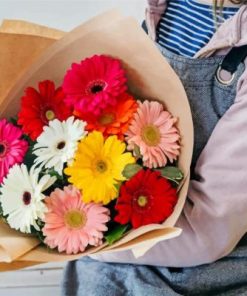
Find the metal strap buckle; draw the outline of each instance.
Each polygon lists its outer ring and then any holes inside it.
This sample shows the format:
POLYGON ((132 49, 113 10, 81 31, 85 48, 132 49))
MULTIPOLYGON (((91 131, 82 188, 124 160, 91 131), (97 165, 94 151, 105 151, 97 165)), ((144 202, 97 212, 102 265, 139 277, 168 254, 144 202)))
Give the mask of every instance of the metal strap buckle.
POLYGON ((233 81, 235 77, 235 73, 231 73, 223 69, 222 69, 221 65, 220 65, 217 70, 216 75, 217 80, 222 84, 224 85, 228 85, 233 81), (222 78, 222 71, 226 71, 224 72, 230 74, 229 80, 228 78, 224 79, 226 78, 222 78))

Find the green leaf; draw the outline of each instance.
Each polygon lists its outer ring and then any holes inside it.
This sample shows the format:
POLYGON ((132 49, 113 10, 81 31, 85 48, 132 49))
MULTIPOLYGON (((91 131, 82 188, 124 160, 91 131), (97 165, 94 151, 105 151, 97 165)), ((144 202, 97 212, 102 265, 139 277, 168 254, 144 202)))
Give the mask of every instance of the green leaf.
POLYGON ((4 217, 3 212, 2 206, 0 202, 0 219, 4 217))
POLYGON ((18 126, 17 120, 18 121, 17 117, 12 117, 9 119, 10 123, 11 123, 16 126, 18 126))
POLYGON ((119 192, 119 191, 121 187, 122 183, 118 182, 120 183, 114 184, 114 185, 118 192, 119 192))
POLYGON ((128 228, 128 225, 119 225, 121 224, 118 225, 111 231, 105 236, 105 238, 108 244, 111 245, 115 242, 119 240, 121 238, 128 228))
POLYGON ((128 179, 132 178, 132 177, 142 169, 142 166, 141 166, 137 164, 129 164, 125 166, 123 173, 122 173, 125 178, 128 179))
POLYGON ((161 169, 156 170, 159 171, 160 171, 162 176, 174 182, 179 185, 184 176, 182 172, 179 168, 171 166, 167 166, 161 169))
POLYGON ((142 154, 141 156, 139 145, 138 147, 135 143, 134 146, 134 150, 133 148, 134 155, 137 159, 142 157, 142 154))
POLYGON ((60 181, 64 180, 64 179, 63 175, 61 175, 56 171, 52 168, 47 170, 46 169, 45 174, 48 174, 52 177, 56 177, 57 180, 62 180, 60 181))
POLYGON ((28 150, 24 158, 24 162, 25 166, 26 164, 29 169, 33 166, 34 162, 36 156, 33 153, 33 145, 30 145, 28 150))

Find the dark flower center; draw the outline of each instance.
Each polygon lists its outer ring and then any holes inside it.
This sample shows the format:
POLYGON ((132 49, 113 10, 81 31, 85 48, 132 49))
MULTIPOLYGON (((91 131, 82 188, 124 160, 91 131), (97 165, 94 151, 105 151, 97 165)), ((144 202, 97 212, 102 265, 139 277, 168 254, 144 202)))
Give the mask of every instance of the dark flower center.
POLYGON ((0 155, 4 153, 5 149, 5 145, 1 144, 0 145, 0 155))
POLYGON ((103 86, 101 85, 95 85, 91 88, 91 92, 94 94, 102 91, 103 90, 103 86))
POLYGON ((0 158, 2 158, 6 155, 8 148, 7 150, 8 147, 6 143, 2 142, 0 144, 0 158))
POLYGON ((30 193, 26 191, 27 192, 24 192, 22 197, 23 201, 23 202, 25 205, 29 205, 31 201, 31 194, 30 193))
POLYGON ((57 145, 57 149, 61 150, 65 147, 66 143, 63 141, 59 142, 57 145))
POLYGON ((91 94, 96 94, 101 92, 104 91, 104 90, 106 86, 107 85, 105 81, 98 79, 99 80, 90 81, 86 88, 86 91, 85 89, 86 94, 90 95, 91 94))

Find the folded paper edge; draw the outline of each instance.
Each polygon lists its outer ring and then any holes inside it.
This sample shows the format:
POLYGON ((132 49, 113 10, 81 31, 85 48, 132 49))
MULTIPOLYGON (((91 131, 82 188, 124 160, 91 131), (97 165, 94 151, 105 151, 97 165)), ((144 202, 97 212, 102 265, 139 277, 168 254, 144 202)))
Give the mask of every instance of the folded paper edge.
POLYGON ((14 34, 29 35, 42 37, 55 39, 55 40, 59 39, 64 36, 65 32, 62 31, 54 28, 49 28, 49 27, 30 22, 27 21, 14 19, 15 20, 8 19, 4 19, 0 27, 0 32, 3 33, 14 34))
POLYGON ((143 243, 148 245, 148 247, 150 243, 150 247, 147 248, 147 252, 151 247, 152 249, 152 246, 160 241, 164 241, 164 240, 179 236, 180 235, 182 231, 180 228, 174 227, 167 227, 163 229, 160 229, 152 230, 148 232, 143 234, 142 236, 145 236, 146 241, 144 243, 143 240, 139 242, 137 241, 142 237, 140 236, 125 243, 115 247, 114 245, 110 248, 106 248, 100 251, 102 252, 99 253, 110 253, 128 250, 130 250, 141 247, 143 243), (153 234, 155 234, 155 237, 152 237, 153 234), (151 236, 151 238, 148 237, 151 236))
POLYGON ((143 256, 152 248, 158 243, 164 240, 168 240, 168 239, 177 237, 182 234, 182 229, 178 228, 174 228, 177 230, 171 234, 173 235, 167 234, 166 233, 166 237, 163 239, 162 240, 162 236, 158 239, 159 238, 151 240, 148 242, 147 243, 143 242, 143 245, 138 245, 131 250, 135 258, 137 259, 143 256))

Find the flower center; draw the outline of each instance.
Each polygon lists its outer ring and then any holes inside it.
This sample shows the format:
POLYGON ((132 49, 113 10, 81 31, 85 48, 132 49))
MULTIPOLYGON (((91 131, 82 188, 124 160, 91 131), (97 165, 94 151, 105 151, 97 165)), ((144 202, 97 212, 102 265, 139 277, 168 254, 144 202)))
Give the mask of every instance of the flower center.
POLYGON ((152 125, 147 125, 142 129, 141 136, 143 141, 149 146, 156 146, 160 141, 161 136, 159 130, 156 126, 152 125))
POLYGON ((141 207, 145 207, 147 205, 148 201, 148 197, 144 196, 145 195, 140 195, 137 200, 138 205, 141 207))
POLYGON ((62 141, 57 144, 57 149, 60 150, 61 150, 65 147, 66 143, 67 142, 62 141))
POLYGON ((101 85, 95 85, 91 87, 91 92, 93 93, 97 93, 102 91, 103 90, 103 86, 101 85))
POLYGON ((7 144, 3 142, 1 142, 0 145, 0 158, 2 158, 6 155, 7 151, 7 144))
POLYGON ((64 218, 66 225, 72 228, 73 228, 77 229, 82 227, 85 226, 86 222, 87 222, 87 218, 85 213, 77 210, 71 210, 65 214, 64 218))
POLYGON ((97 160, 96 166, 96 170, 100 173, 104 173, 107 169, 107 165, 105 161, 101 160, 99 160, 98 162, 97 160))
POLYGON ((25 205, 29 205, 31 202, 31 193, 26 191, 25 193, 24 191, 22 198, 23 202, 25 205))
POLYGON ((105 113, 107 114, 102 114, 102 116, 100 116, 99 121, 100 124, 105 125, 111 124, 114 120, 115 119, 115 115, 112 113, 105 113))
POLYGON ((90 82, 87 87, 86 90, 86 94, 95 94, 101 92, 105 89, 106 85, 106 82, 102 80, 98 79, 100 80, 95 80, 90 82))
POLYGON ((142 214, 147 214, 152 210, 153 202, 153 196, 147 191, 143 191, 141 188, 140 190, 134 193, 132 203, 133 201, 133 208, 137 213, 142 214))
POLYGON ((51 110, 50 109, 45 112, 45 116, 48 121, 55 119, 55 113, 51 110))

